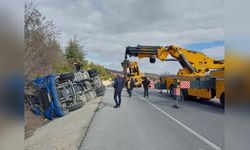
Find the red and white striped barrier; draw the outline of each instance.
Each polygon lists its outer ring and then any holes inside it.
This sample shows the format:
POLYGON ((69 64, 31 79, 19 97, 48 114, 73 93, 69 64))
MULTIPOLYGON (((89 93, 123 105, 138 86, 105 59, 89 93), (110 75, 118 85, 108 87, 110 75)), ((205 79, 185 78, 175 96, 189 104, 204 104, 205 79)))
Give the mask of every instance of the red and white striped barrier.
POLYGON ((190 88, 190 81, 181 81, 180 84, 180 88, 182 89, 186 89, 190 88))
POLYGON ((174 88, 174 93, 176 96, 180 96, 181 94, 181 89, 186 89, 190 88, 190 81, 180 81, 180 86, 177 86, 177 88, 174 88))

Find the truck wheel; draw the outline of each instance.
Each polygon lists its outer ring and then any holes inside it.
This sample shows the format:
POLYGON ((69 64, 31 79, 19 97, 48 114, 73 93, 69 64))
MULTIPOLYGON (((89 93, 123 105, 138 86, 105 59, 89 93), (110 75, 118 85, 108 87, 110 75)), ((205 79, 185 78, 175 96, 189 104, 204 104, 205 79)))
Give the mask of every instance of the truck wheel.
POLYGON ((69 111, 73 111, 78 109, 82 107, 84 104, 85 103, 82 102, 75 104, 70 107, 69 106, 69 111))
POLYGON ((98 75, 99 74, 97 70, 93 69, 92 69, 88 70, 88 71, 90 78, 92 78, 98 75))
POLYGON ((69 113, 69 109, 64 109, 66 110, 63 110, 64 115, 67 115, 69 113))
POLYGON ((224 108, 225 102, 224 101, 225 97, 223 92, 220 98, 220 103, 223 108, 224 108))
POLYGON ((88 92, 90 99, 91 100, 95 99, 97 97, 96 94, 95 90, 92 90, 88 91, 88 92))
POLYGON ((170 96, 173 97, 175 96, 174 91, 174 85, 171 85, 169 91, 170 89, 170 96))
POLYGON ((89 102, 91 99, 90 94, 87 92, 84 94, 86 98, 86 102, 89 102))
POLYGON ((63 80, 72 80, 70 81, 74 80, 75 76, 74 77, 74 73, 70 72, 71 73, 65 73, 60 75, 60 79, 63 80))
POLYGON ((103 86, 101 87, 100 87, 95 90, 97 97, 103 96, 105 93, 105 87, 103 86))

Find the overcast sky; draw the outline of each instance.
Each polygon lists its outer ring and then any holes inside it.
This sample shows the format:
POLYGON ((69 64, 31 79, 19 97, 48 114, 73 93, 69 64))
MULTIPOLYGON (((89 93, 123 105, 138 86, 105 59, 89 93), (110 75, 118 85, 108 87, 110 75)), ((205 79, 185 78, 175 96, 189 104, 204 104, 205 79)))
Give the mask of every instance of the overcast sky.
MULTIPOLYGON (((55 24, 62 34, 58 40, 64 48, 68 40, 72 38, 77 34, 78 39, 87 52, 87 59, 111 69, 122 70, 120 63, 123 59, 126 46, 147 45, 165 46, 173 44, 193 50, 201 51, 211 57, 222 59, 224 58, 224 18, 223 14, 224 8, 224 0, 42 0, 36 2, 40 11, 50 20, 54 20, 55 24)), ((150 64, 148 59, 138 61, 142 72, 161 73, 167 72, 176 73, 181 66, 176 62, 162 62, 158 61, 154 64, 150 64)), ((138 60, 136 57, 130 60, 138 60)))

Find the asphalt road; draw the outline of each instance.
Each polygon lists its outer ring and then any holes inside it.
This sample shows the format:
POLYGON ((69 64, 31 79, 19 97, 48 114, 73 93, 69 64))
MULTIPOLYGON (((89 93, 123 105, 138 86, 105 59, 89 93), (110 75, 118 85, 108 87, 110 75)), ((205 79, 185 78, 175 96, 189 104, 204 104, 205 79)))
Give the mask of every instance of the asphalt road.
POLYGON ((80 150, 204 150, 223 149, 224 145, 224 110, 215 102, 184 101, 180 103, 181 107, 179 110, 171 107, 175 103, 174 99, 165 94, 161 94, 154 90, 150 91, 149 99, 142 96, 142 89, 135 89, 132 98, 129 98, 125 90, 122 94, 122 103, 120 108, 113 108, 114 104, 113 97, 113 89, 108 89, 90 126, 86 136, 81 145, 80 150))

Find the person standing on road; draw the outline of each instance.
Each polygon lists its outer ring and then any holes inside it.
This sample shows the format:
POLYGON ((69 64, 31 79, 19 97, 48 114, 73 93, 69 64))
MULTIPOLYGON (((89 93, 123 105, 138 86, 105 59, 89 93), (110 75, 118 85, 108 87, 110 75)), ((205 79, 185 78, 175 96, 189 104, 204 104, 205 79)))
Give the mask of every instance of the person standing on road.
POLYGON ((133 78, 129 78, 131 79, 127 80, 126 85, 127 91, 129 95, 130 98, 132 95, 132 91, 134 87, 134 79, 133 78))
POLYGON ((147 97, 149 96, 148 92, 150 81, 146 78, 148 77, 145 77, 142 83, 144 88, 144 97, 148 96, 147 97))
POLYGON ((114 108, 120 107, 121 103, 121 96, 122 90, 124 86, 124 79, 118 74, 116 78, 114 80, 114 98, 116 105, 115 104, 114 108), (117 102, 117 98, 118 96, 118 100, 117 102))

